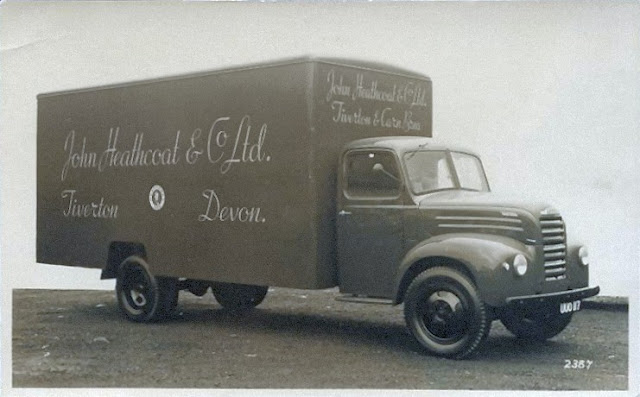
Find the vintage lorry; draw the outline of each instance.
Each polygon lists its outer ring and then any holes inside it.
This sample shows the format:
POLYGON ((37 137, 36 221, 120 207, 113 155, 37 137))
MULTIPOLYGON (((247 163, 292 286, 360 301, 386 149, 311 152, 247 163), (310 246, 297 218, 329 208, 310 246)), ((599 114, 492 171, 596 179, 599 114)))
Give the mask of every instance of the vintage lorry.
POLYGON ((489 333, 491 322, 498 319, 519 338, 547 339, 564 330, 583 299, 597 294, 600 288, 588 286, 588 254, 585 247, 567 245, 563 219, 551 205, 506 200, 491 193, 480 158, 468 150, 432 144, 432 87, 429 77, 384 65, 344 60, 306 58, 224 70, 42 95, 38 97, 37 180, 37 261, 41 263, 100 268, 104 279, 116 278, 116 293, 121 311, 130 321, 149 322, 164 318, 175 310, 180 289, 202 296, 210 289, 222 307, 239 312, 260 305, 270 286, 306 289, 339 288, 341 301, 403 304, 407 327, 427 352, 456 359, 471 354, 489 333))

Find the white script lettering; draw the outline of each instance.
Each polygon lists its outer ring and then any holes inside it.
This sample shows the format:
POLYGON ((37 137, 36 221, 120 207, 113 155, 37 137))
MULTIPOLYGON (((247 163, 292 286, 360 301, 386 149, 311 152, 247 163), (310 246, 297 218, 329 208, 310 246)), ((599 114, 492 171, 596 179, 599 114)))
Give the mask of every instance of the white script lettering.
POLYGON ((173 147, 150 149, 143 149, 143 145, 144 133, 139 133, 135 134, 133 144, 129 150, 121 150, 118 145, 120 127, 110 128, 107 149, 100 154, 99 159, 96 152, 87 151, 87 138, 83 136, 82 145, 79 151, 75 151, 75 130, 70 131, 65 140, 64 149, 68 154, 61 173, 61 180, 65 181, 70 169, 83 168, 96 168, 99 173, 110 167, 164 166, 176 165, 179 159, 178 155, 180 131, 176 131, 175 143, 173 147))
POLYGON ((198 216, 198 221, 211 221, 253 223, 263 223, 267 220, 260 214, 261 208, 259 207, 239 207, 223 206, 220 201, 219 197, 213 189, 208 189, 203 191, 202 195, 207 201, 207 207, 205 213, 198 216))
POLYGON ((344 102, 340 101, 334 101, 331 106, 331 107, 334 112, 332 120, 337 123, 353 124, 366 126, 371 125, 371 117, 363 114, 363 112, 361 108, 354 112, 349 111, 347 110, 344 102))
POLYGON ((343 77, 341 74, 336 82, 335 72, 336 71, 332 69, 327 75, 327 82, 329 85, 329 89, 326 96, 326 101, 330 102, 334 96, 338 96, 349 97, 351 94, 351 87, 343 84, 343 77))
POLYGON ((171 165, 176 165, 179 159, 177 155, 178 151, 178 144, 180 135, 180 131, 176 132, 175 144, 173 148, 159 149, 142 149, 144 134, 140 133, 135 134, 134 142, 130 150, 118 150, 117 143, 120 128, 111 128, 109 134, 108 145, 106 150, 102 154, 98 166, 98 170, 101 171, 108 167, 123 167, 171 165))
POLYGON ((207 152, 208 158, 211 163, 217 163, 223 161, 219 171, 225 175, 230 169, 233 164, 240 163, 259 163, 264 161, 269 162, 272 158, 264 153, 264 145, 267 134, 267 124, 262 124, 259 131, 257 138, 252 136, 251 116, 245 115, 241 120, 237 130, 233 146, 226 156, 223 150, 229 142, 230 135, 223 129, 222 123, 228 121, 230 117, 225 117, 215 120, 210 129, 207 142, 207 152))
POLYGON ((86 136, 82 140, 82 146, 79 152, 74 152, 75 130, 71 130, 66 139, 64 145, 64 150, 69 152, 68 153, 67 159, 62 169, 61 178, 64 182, 70 168, 89 168, 96 167, 97 154, 94 152, 86 152, 86 136))
POLYGON ((65 217, 71 217, 86 218, 90 217, 97 218, 117 218, 118 212, 118 205, 104 203, 104 197, 100 198, 99 202, 79 203, 76 197, 76 190, 64 190, 61 195, 63 199, 67 199, 66 209, 62 210, 65 217))

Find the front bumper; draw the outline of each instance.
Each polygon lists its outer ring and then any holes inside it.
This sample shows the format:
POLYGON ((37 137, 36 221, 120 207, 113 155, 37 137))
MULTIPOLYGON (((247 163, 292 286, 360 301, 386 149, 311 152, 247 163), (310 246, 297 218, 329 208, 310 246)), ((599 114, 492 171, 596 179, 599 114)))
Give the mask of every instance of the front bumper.
POLYGON ((575 301, 585 299, 597 295, 600 291, 599 285, 594 287, 586 287, 578 289, 562 291, 557 292, 533 295, 510 297, 506 299, 507 306, 513 308, 530 309, 539 307, 540 308, 547 307, 561 303, 575 301))

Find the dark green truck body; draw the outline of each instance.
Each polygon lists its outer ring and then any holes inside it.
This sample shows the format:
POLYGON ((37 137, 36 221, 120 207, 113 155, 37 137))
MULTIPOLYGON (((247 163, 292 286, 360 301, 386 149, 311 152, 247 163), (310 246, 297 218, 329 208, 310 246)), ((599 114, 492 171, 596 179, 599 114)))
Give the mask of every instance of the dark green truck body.
POLYGON ((547 338, 561 332, 584 298, 597 294, 600 289, 588 287, 588 254, 584 247, 568 245, 563 217, 549 205, 498 197, 491 192, 479 157, 467 150, 432 144, 432 86, 429 77, 388 66, 345 60, 304 59, 43 95, 38 97, 37 262, 103 269, 102 278, 118 278, 117 291, 122 311, 134 321, 146 321, 172 312, 180 288, 204 294, 210 286, 222 306, 243 307, 259 305, 269 286, 311 289, 339 287, 346 301, 405 303, 405 316, 413 334, 427 350, 436 354, 459 358, 472 352, 488 333, 491 321, 499 318, 517 336, 547 338))
POLYGON ((349 65, 336 61, 299 60, 90 89, 40 95, 38 101, 38 163, 37 262, 104 269, 113 241, 142 243, 154 275, 300 288, 324 288, 337 285, 335 238, 335 189, 337 164, 342 146, 355 139, 392 134, 431 136, 431 83, 428 78, 398 70, 377 70, 367 66, 349 65), (117 208, 117 214, 68 214, 73 199, 80 205, 95 204, 117 208), (149 201, 150 190, 158 184, 165 192, 165 202, 161 210, 154 210, 149 201))

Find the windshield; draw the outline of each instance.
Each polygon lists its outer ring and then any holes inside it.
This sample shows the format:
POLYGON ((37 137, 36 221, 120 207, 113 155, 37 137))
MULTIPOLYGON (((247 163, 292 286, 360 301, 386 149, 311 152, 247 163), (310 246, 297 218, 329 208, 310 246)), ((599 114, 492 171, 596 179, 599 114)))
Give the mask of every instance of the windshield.
POLYGON ((488 191, 488 184, 480 161, 477 157, 463 153, 453 152, 451 154, 460 184, 461 189, 466 189, 480 191, 488 191))
POLYGON ((463 153, 455 152, 451 153, 452 164, 448 160, 446 151, 418 151, 405 154, 404 158, 409 178, 410 187, 414 194, 424 194, 435 191, 450 189, 459 189, 479 191, 488 191, 488 185, 480 161, 477 157, 463 153), (454 171, 460 184, 458 186, 454 177, 454 171), (450 164, 456 168, 452 170, 450 164))

